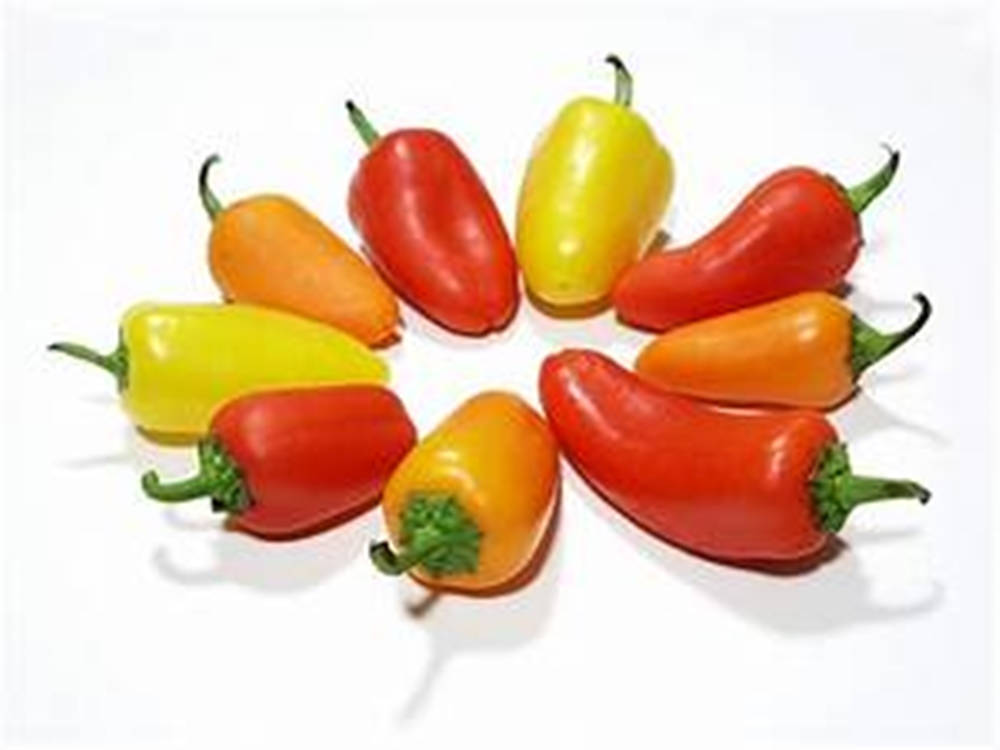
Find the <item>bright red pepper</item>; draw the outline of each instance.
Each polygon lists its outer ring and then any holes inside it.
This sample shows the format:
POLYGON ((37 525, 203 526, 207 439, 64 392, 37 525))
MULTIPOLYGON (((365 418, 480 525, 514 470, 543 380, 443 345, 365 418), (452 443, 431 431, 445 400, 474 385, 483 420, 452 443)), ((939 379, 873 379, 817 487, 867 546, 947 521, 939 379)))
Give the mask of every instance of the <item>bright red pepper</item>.
POLYGON ((862 239, 858 214, 890 184, 898 166, 899 153, 893 150, 887 163, 871 178, 848 190, 831 177, 805 167, 783 169, 761 182, 716 228, 686 247, 653 253, 622 273, 611 298, 620 320, 635 326, 658 331, 688 322, 741 309, 800 292, 832 290, 839 285, 856 260, 862 239))
POLYGON ((818 413, 807 411, 743 414, 722 412, 658 389, 596 352, 569 350, 549 357, 541 367, 540 390, 542 404, 564 452, 580 473, 609 503, 652 534, 708 558, 739 563, 803 560, 820 551, 856 505, 885 498, 915 497, 926 503, 930 492, 914 482, 853 476, 845 449, 831 424, 818 413))
POLYGON ((196 477, 169 484, 162 484, 155 471, 142 476, 142 487, 152 498, 166 502, 180 502, 210 495, 213 509, 229 514, 228 525, 267 539, 294 538, 321 531, 377 504, 386 481, 416 440, 416 432, 400 400, 389 390, 375 386, 351 385, 254 393, 229 402, 212 417, 209 434, 198 443, 200 470, 196 477))
POLYGON ((349 215, 374 263, 400 295, 437 323, 458 333, 477 335, 504 328, 513 316, 518 302, 517 270, 512 243, 493 200, 468 159, 447 135, 431 129, 404 129, 380 137, 353 103, 348 102, 349 115, 369 149, 352 180, 349 196, 349 215))

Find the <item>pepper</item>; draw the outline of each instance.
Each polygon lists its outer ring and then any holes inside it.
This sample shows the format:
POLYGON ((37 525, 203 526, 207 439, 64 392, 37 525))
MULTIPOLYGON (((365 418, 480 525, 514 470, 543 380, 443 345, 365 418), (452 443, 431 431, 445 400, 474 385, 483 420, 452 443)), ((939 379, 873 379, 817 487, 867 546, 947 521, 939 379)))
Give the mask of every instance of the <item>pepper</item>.
POLYGON ((431 129, 404 129, 380 136, 353 102, 346 102, 350 119, 369 149, 352 179, 349 194, 349 215, 371 258, 396 292, 436 323, 461 334, 480 335, 506 327, 518 307, 517 270, 513 249, 499 213, 483 182, 459 147, 445 134, 431 129))
POLYGON ((411 451, 392 475, 383 493, 382 510, 395 552, 388 542, 373 544, 370 551, 372 562, 383 574, 398 575, 406 571, 427 587, 470 593, 494 592, 518 577, 534 560, 553 515, 558 489, 558 448, 545 420, 517 396, 502 392, 485 392, 465 402, 411 451))
POLYGON ((223 403, 242 394, 284 386, 356 383, 382 384, 389 379, 385 363, 349 335, 307 319, 259 307, 239 304, 145 304, 130 307, 121 320, 118 347, 106 356, 79 344, 53 343, 49 348, 97 365, 114 375, 125 411, 138 426, 153 434, 195 436, 205 434, 214 411, 223 403))
POLYGON ((213 223, 209 244, 209 262, 212 276, 227 300, 261 305, 300 315, 337 327, 369 345, 385 344, 394 340, 399 322, 399 308, 394 293, 372 268, 341 239, 305 208, 285 196, 269 194, 250 197, 224 207, 208 186, 209 169, 220 158, 214 154, 204 162, 199 175, 199 192, 204 207, 213 223))
POLYGON ((415 443, 416 432, 401 402, 392 392, 378 386, 350 385, 263 392, 243 396, 227 403, 213 415, 208 434, 198 442, 199 472, 192 478, 164 484, 154 470, 143 474, 142 486, 147 495, 160 502, 175 503, 210 496, 213 510, 227 514, 226 526, 268 539, 297 538, 324 530, 374 506, 391 472, 415 443))
POLYGON ((881 333, 853 314, 837 297, 821 292, 806 292, 773 302, 697 322, 661 334, 641 351, 634 365, 637 372, 647 380, 675 392, 699 398, 735 404, 772 404, 819 408, 834 407, 854 394, 860 374, 917 334, 931 316, 931 302, 922 294, 914 295, 921 311, 908 326, 894 333, 881 333))
POLYGON ((605 60, 615 67, 616 89, 613 102, 590 97, 577 98, 566 105, 536 143, 523 180, 517 212, 516 248, 529 293, 544 307, 568 313, 605 304, 616 279, 646 249, 654 237, 673 189, 673 165, 671 156, 642 117, 631 110, 632 77, 618 56, 610 55, 605 60))
POLYGON ((756 186, 720 224, 687 247, 650 254, 621 275, 612 294, 613 304, 621 321, 638 327, 658 331, 706 317, 718 315, 804 291, 832 290, 839 286, 857 258, 862 241, 859 215, 890 183, 899 165, 899 152, 889 149, 889 160, 876 174, 853 188, 844 188, 833 178, 806 167, 792 167, 777 172, 756 186))
POLYGON ((605 500, 648 532, 701 556, 734 563, 787 562, 808 560, 821 551, 857 506, 888 498, 916 498, 925 503, 931 494, 916 482, 853 475, 846 449, 832 425, 818 412, 800 410, 765 413, 726 413, 654 387, 595 351, 569 350, 547 358, 541 369, 540 386, 542 404, 565 455, 605 500))

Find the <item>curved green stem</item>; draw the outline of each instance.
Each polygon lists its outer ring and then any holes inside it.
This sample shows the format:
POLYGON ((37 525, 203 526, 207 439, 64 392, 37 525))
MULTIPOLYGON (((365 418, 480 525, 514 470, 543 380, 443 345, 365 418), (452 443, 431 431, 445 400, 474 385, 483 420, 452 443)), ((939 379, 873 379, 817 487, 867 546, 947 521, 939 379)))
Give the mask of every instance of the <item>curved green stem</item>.
POLYGON ((369 550, 370 560, 381 573, 396 576, 418 565, 432 577, 473 572, 478 568, 479 551, 482 534, 472 519, 465 512, 454 496, 446 493, 423 492, 412 494, 401 514, 400 548, 398 552, 393 550, 388 542, 371 543, 369 550))
POLYGON ((223 205, 212 191, 208 184, 209 171, 214 164, 221 161, 221 157, 217 154, 211 154, 203 163, 199 171, 198 182, 199 195, 203 206, 208 214, 210 219, 214 220, 219 213, 224 209, 223 205))
POLYGON ((615 70, 615 89, 614 102, 626 108, 631 107, 633 90, 633 80, 631 75, 624 63, 616 54, 610 54, 606 56, 605 61, 613 66, 615 70))
POLYGON ((211 497, 213 510, 239 514, 249 506, 250 500, 239 468, 218 439, 211 437, 198 441, 199 470, 195 476, 174 482, 164 484, 155 470, 142 474, 141 484, 144 491, 148 496, 160 502, 171 503, 184 502, 206 496, 211 497))
POLYGON ((915 336, 925 325, 931 316, 932 308, 930 301, 923 293, 916 293, 913 298, 920 306, 920 311, 911 323, 901 330, 890 333, 883 333, 872 327, 855 315, 851 320, 851 347, 850 364, 855 380, 871 365, 880 360, 915 336))
POLYGON ((80 360, 88 362, 104 369, 115 377, 118 390, 123 391, 128 385, 128 353, 123 342, 119 341, 118 347, 109 354, 102 354, 86 346, 70 342, 58 342, 50 344, 47 349, 51 351, 57 351, 80 360))
POLYGON ((862 476, 852 474, 846 447, 843 443, 831 443, 826 446, 818 462, 816 470, 810 482, 810 490, 820 528, 829 533, 835 533, 841 529, 852 510, 862 504, 890 499, 918 499, 923 505, 929 501, 931 494, 925 487, 911 480, 892 479, 862 476))
POLYGON ((885 164, 874 174, 866 180, 850 188, 844 188, 847 198, 855 214, 860 214, 876 197, 882 193, 891 182, 898 168, 900 160, 900 152, 883 143, 884 148, 888 151, 889 157, 885 164))
POLYGON ((375 129, 359 107, 353 101, 349 100, 346 103, 346 108, 351 122, 367 147, 372 147, 379 138, 379 134, 375 129))

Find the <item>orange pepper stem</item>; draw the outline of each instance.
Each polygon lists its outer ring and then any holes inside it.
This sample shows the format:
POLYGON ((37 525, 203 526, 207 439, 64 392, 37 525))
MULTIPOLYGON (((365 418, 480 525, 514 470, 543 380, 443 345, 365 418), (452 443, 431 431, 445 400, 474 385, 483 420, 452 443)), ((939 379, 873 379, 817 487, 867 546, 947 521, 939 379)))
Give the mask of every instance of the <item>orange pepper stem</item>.
POLYGON ((614 102, 626 108, 631 107, 633 88, 633 80, 629 71, 621 59, 616 54, 610 54, 606 56, 605 61, 613 66, 615 70, 615 89, 614 102))
POLYGON ((930 500, 931 492, 916 482, 908 480, 881 478, 853 475, 846 447, 843 443, 831 443, 826 446, 819 459, 815 473, 809 483, 811 496, 820 526, 827 533, 835 533, 842 528, 852 510, 862 504, 890 499, 917 499, 924 505, 930 500))
POLYGON ((932 312, 932 307, 928 298, 923 293, 916 293, 913 298, 920 306, 920 311, 914 320, 902 330, 891 333, 883 333, 872 327, 856 316, 851 317, 851 347, 850 364, 855 380, 865 370, 911 339, 925 326, 932 312))
POLYGON ((377 131, 361 110, 353 101, 349 100, 345 103, 348 115, 353 125, 362 139, 366 146, 371 147, 380 137, 377 131))
POLYGON ((118 347, 112 352, 108 354, 102 354, 88 347, 79 344, 68 342, 57 342, 49 345, 47 349, 51 351, 57 351, 80 360, 88 362, 104 369, 115 377, 118 390, 122 391, 127 387, 128 379, 128 351, 120 340, 118 347))
POLYGON ((212 510, 238 513, 250 506, 250 500, 239 468, 217 439, 209 437, 198 442, 199 471, 195 476, 172 483, 162 483, 156 471, 148 471, 142 475, 141 484, 144 491, 148 496, 160 502, 171 503, 184 502, 206 496, 212 497, 212 510))
POLYGON ((418 565, 431 576, 436 577, 454 574, 475 572, 478 566, 480 544, 483 534, 451 493, 413 493, 401 515, 401 539, 400 552, 393 551, 388 542, 373 543, 369 549, 370 560, 381 573, 396 576, 418 565))
POLYGON ((209 172, 213 164, 221 161, 221 157, 217 154, 211 154, 203 163, 199 171, 198 182, 199 195, 203 206, 208 214, 210 219, 214 221, 217 215, 224 209, 223 205, 215 195, 208 184, 209 172))
POLYGON ((843 189, 854 213, 859 214, 879 195, 886 189, 891 182, 898 168, 900 160, 900 152, 883 143, 883 146, 890 154, 887 162, 874 174, 866 180, 850 188, 843 189))

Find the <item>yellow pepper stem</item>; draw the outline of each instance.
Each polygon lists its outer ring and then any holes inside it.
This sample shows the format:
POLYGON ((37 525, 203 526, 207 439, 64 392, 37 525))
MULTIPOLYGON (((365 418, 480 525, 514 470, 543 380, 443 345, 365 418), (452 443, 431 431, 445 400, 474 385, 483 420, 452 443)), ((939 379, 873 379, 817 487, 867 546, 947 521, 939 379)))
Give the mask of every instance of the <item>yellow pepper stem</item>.
POLYGON ((629 71, 621 59, 616 54, 610 54, 606 56, 605 61, 613 66, 615 70, 615 90, 614 101, 615 103, 627 108, 631 106, 633 89, 633 80, 629 71))
POLYGON ((59 342, 48 345, 47 350, 56 351, 80 360, 88 362, 104 369, 115 377, 118 390, 123 391, 128 385, 128 367, 129 361, 128 352, 121 340, 118 346, 111 354, 102 354, 86 346, 70 342, 59 342))
POLYGON ((209 171, 214 164, 222 160, 218 154, 211 154, 203 163, 199 171, 198 182, 199 195, 203 206, 212 221, 225 208, 210 188, 208 184, 209 171))
POLYGON ((478 566, 479 552, 482 533, 453 496, 447 493, 413 493, 401 516, 401 551, 393 551, 388 542, 373 543, 369 549, 370 560, 381 573, 397 576, 419 564, 432 577, 463 573, 474 573, 478 566))

